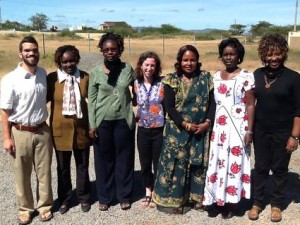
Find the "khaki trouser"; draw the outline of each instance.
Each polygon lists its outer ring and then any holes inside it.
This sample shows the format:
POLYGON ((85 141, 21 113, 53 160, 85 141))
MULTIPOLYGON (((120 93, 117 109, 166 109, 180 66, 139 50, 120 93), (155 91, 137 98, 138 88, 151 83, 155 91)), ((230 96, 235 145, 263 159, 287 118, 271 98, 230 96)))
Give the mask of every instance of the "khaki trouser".
POLYGON ((34 208, 34 203, 31 185, 31 177, 32 169, 33 167, 36 173, 37 183, 36 200, 37 198, 37 210, 41 213, 49 211, 53 204, 53 198, 51 182, 51 166, 53 149, 49 125, 44 125, 35 133, 27 131, 20 131, 13 127, 12 128, 12 134, 15 142, 16 152, 14 160, 14 164, 16 183, 16 195, 19 207, 19 213, 33 214, 34 208))

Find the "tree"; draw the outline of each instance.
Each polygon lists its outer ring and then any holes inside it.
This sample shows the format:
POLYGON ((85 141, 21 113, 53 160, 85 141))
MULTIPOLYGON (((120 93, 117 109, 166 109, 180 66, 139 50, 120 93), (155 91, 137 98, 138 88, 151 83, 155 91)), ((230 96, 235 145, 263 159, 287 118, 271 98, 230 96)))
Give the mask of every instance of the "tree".
POLYGON ((2 22, 2 27, 5 31, 6 28, 7 30, 10 29, 14 29, 24 31, 28 31, 30 30, 30 26, 27 26, 18 22, 14 21, 12 21, 6 20, 3 24, 2 22))
POLYGON ((53 25, 52 25, 50 29, 50 31, 55 32, 57 32, 58 27, 53 25))
POLYGON ((270 28, 274 25, 270 23, 265 21, 259 21, 259 23, 255 25, 251 25, 250 33, 254 36, 261 36, 269 32, 270 28))
POLYGON ((169 24, 162 24, 160 30, 162 34, 170 34, 181 33, 182 31, 182 30, 169 24))
POLYGON ((234 24, 230 25, 230 27, 229 32, 233 35, 242 35, 245 31, 246 25, 238 24, 234 24))
POLYGON ((45 14, 41 13, 37 13, 36 15, 30 17, 29 19, 32 23, 33 30, 34 29, 40 31, 47 28, 47 24, 49 20, 49 19, 45 14))

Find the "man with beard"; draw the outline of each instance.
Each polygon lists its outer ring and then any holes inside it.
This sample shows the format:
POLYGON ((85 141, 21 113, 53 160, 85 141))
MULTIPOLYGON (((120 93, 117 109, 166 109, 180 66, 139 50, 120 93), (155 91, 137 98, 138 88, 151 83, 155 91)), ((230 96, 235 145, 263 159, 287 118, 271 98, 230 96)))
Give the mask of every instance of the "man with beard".
POLYGON ((52 217, 51 208, 53 204, 53 200, 51 182, 51 175, 52 145, 50 133, 50 129, 45 122, 48 116, 46 105, 46 95, 47 91, 46 80, 47 75, 45 70, 37 66, 39 61, 39 55, 38 44, 35 38, 27 36, 19 43, 19 55, 22 61, 18 65, 16 69, 4 76, 1 82, 1 102, 3 129, 3 147, 13 158, 16 183, 16 194, 19 214, 18 219, 18 224, 29 224, 32 219, 32 215, 35 210, 31 185, 31 179, 32 167, 35 171, 37 180, 37 209, 41 221, 49 221, 52 217))

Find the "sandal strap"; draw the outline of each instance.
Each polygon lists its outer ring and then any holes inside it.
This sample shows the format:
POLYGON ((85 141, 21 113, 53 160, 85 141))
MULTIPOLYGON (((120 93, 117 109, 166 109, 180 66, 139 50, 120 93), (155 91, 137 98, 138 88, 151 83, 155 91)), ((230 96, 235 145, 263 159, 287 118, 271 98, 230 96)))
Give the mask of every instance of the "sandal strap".
POLYGON ((144 196, 143 200, 141 201, 144 202, 150 203, 152 199, 150 196, 144 196))

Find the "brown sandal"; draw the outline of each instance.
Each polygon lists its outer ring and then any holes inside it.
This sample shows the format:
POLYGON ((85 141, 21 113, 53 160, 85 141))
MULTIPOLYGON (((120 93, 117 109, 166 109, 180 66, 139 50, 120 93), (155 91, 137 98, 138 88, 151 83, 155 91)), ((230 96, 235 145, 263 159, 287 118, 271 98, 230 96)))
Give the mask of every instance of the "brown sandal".
POLYGON ((152 199, 151 196, 144 196, 143 200, 142 201, 142 207, 144 208, 148 207, 152 199))
POLYGON ((18 218, 18 224, 23 225, 30 224, 32 222, 32 218, 31 215, 27 214, 23 214, 25 213, 21 214, 20 214, 18 218))
POLYGON ((277 207, 271 207, 271 221, 274 222, 280 222, 282 220, 282 216, 281 209, 277 207))
POLYGON ((249 211, 248 214, 248 218, 251 220, 257 220, 259 217, 259 215, 262 210, 263 209, 258 206, 254 205, 253 206, 249 211))
POLYGON ((53 215, 51 211, 44 211, 46 212, 41 212, 39 216, 39 220, 42 222, 45 222, 51 220, 53 217, 53 215))

